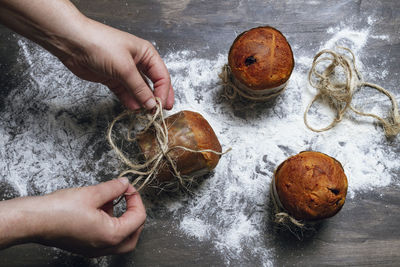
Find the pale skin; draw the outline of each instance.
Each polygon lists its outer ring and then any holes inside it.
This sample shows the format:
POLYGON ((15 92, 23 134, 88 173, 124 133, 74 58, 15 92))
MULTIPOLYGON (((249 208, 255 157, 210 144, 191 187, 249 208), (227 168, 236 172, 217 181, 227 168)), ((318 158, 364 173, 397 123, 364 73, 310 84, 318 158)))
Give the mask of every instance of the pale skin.
POLYGON ((24 197, 0 202, 0 249, 24 243, 33 242, 56 247, 91 257, 113 254, 125 253, 134 249, 137 243, 145 221, 146 213, 140 196, 125 178, 113 180, 93 186, 60 190, 48 195, 33 197, 24 197), (126 205, 126 211, 121 217, 113 217, 113 200, 125 193, 126 205))
MULTIPOLYGON (((80 13, 73 4, 66 0, 0 0, 0 22, 13 30, 37 43, 59 58, 67 68, 80 78, 106 85, 128 109, 135 110, 142 108, 150 110, 156 106, 155 97, 159 97, 164 108, 171 109, 174 102, 174 94, 168 71, 160 56, 150 42, 92 20, 80 13), (146 82, 143 75, 149 78, 153 84, 153 91, 146 82)), ((141 198, 125 177, 92 186, 60 190, 48 195, 32 197, 24 197, 0 202, 0 249, 23 243, 34 242, 63 249, 91 257, 128 252, 135 248, 144 225, 146 214, 141 198), (113 217, 113 200, 125 194, 126 212, 120 217, 113 217)))

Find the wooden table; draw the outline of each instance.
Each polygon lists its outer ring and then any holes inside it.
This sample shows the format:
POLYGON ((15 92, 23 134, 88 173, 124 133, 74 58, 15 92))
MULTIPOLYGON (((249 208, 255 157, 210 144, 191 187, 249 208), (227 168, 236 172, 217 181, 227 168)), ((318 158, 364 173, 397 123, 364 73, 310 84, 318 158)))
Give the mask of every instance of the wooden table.
MULTIPOLYGON (((316 51, 328 28, 352 20, 354 27, 362 28, 366 25, 368 16, 376 17, 375 30, 390 37, 388 41, 383 42, 378 39, 369 43, 367 48, 374 53, 364 59, 364 64, 374 64, 376 55, 384 54, 393 60, 388 61, 388 69, 391 74, 380 84, 398 92, 400 65, 400 2, 395 0, 379 1, 370 0, 322 1, 267 1, 257 0, 249 1, 239 0, 227 1, 163 0, 113 1, 77 0, 73 1, 83 13, 94 19, 155 42, 161 56, 171 51, 188 50, 197 51, 197 56, 210 59, 221 53, 227 53, 235 34, 256 26, 268 24, 276 27, 288 37, 289 42, 299 47, 316 51)), ((277 266, 300 265, 306 266, 335 265, 372 265, 400 266, 400 168, 393 175, 391 185, 373 191, 359 192, 338 215, 318 227, 316 233, 299 240, 287 232, 276 231, 271 223, 266 227, 265 238, 265 247, 272 249, 272 263, 277 266)), ((249 257, 249 252, 245 251, 235 260, 228 263, 210 241, 201 241, 184 235, 176 225, 177 221, 170 213, 152 208, 149 212, 150 222, 145 229, 136 250, 130 254, 119 256, 112 256, 95 261, 37 245, 27 244, 0 251, 0 266, 139 266, 259 266, 264 264, 257 259, 249 257)), ((20 81, 18 73, 24 70, 25 66, 18 61, 18 37, 4 27, 0 27, 0 112, 5 108, 3 100, 20 81)), ((17 191, 0 176, 0 195, 6 198, 18 196, 17 191)), ((399 142, 390 144, 400 153, 399 142)), ((105 174, 97 180, 107 179, 105 174)), ((102 129, 97 129, 99 135, 103 134, 102 129)), ((33 193, 41 194, 40 190, 33 193)))

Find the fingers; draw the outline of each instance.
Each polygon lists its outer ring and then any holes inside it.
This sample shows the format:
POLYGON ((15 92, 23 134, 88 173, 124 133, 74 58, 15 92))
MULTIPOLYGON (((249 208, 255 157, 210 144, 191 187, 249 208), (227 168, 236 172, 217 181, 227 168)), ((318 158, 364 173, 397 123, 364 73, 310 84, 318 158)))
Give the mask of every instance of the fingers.
POLYGON ((125 195, 126 205, 126 212, 120 217, 115 219, 118 221, 117 230, 120 236, 128 236, 135 232, 138 228, 144 224, 146 217, 146 212, 142 200, 140 196, 133 187, 132 185, 129 185, 128 189, 125 193, 135 193, 130 195, 125 195))
POLYGON ((113 201, 109 201, 111 202, 108 202, 101 207, 101 209, 105 212, 111 217, 115 214, 113 214, 113 209, 114 205, 113 201))
POLYGON ((138 66, 149 79, 153 82, 154 90, 154 95, 160 98, 163 106, 168 109, 171 109, 173 104, 173 93, 171 98, 169 98, 171 94, 172 89, 170 75, 165 64, 160 56, 152 44, 146 41, 144 44, 143 54, 138 62, 138 66))
POLYGON ((169 93, 165 107, 168 110, 172 109, 174 102, 174 93, 172 85, 171 84, 169 91, 169 93))
POLYGON ((113 89, 109 87, 120 100, 125 107, 131 110, 136 110, 141 108, 140 104, 136 101, 136 99, 122 86, 118 86, 120 87, 113 88, 113 89))
POLYGON ((140 235, 144 228, 143 224, 136 232, 123 242, 114 249, 113 253, 118 253, 116 254, 122 253, 126 253, 133 250, 136 246, 138 242, 140 235))
POLYGON ((127 92, 131 94, 135 98, 139 105, 149 110, 153 109, 156 105, 156 101, 155 101, 153 93, 141 75, 133 61, 132 61, 131 65, 121 74, 121 78, 124 85, 128 90, 127 92))
POLYGON ((119 244, 118 245, 107 248, 90 253, 88 256, 92 257, 96 257, 113 254, 120 254, 129 252, 135 249, 138 242, 141 234, 145 226, 141 226, 132 234, 124 240, 119 244))
POLYGON ((144 227, 144 224, 146 217, 145 209, 140 196, 132 185, 131 184, 126 192, 126 194, 133 193, 135 194, 125 196, 126 202, 126 211, 119 219, 119 227, 118 232, 124 236, 129 236, 114 248, 110 248, 110 252, 115 254, 124 253, 131 251, 136 247, 139 237, 144 227))
POLYGON ((117 218, 113 217, 114 224, 115 228, 113 230, 114 234, 113 241, 114 244, 110 247, 101 250, 94 253, 95 256, 125 253, 133 250, 136 246, 143 228, 146 217, 145 209, 139 194, 133 186, 129 184, 128 188, 125 193, 126 207, 126 211, 121 217, 117 218))
POLYGON ((131 235, 122 242, 116 246, 111 248, 106 249, 102 254, 106 255, 111 254, 120 254, 129 252, 135 249, 136 246, 138 242, 140 235, 144 228, 144 226, 142 225, 131 235))
POLYGON ((88 187, 89 193, 90 194, 92 194, 91 198, 92 198, 96 207, 101 207, 105 204, 112 201, 118 197, 119 196, 126 192, 129 186, 132 187, 129 183, 128 179, 124 177, 118 179, 114 179, 110 181, 104 182, 97 185, 88 187))
POLYGON ((172 109, 174 101, 174 96, 169 73, 162 59, 154 47, 147 41, 135 37, 134 45, 130 51, 132 58, 117 65, 118 81, 109 81, 106 84, 116 95, 128 109, 135 110, 143 107, 149 110, 153 109, 156 105, 155 97, 160 97, 163 108, 172 109), (146 78, 148 78, 152 81, 154 89, 154 93, 151 89, 146 78))

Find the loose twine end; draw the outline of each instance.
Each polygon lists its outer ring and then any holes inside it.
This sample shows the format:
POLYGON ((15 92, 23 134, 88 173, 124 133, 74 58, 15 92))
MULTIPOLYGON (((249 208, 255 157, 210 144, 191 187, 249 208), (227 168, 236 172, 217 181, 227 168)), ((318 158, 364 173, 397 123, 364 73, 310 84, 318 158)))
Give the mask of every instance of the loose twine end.
POLYGON ((362 76, 356 66, 354 53, 351 49, 344 47, 336 47, 347 52, 351 55, 351 59, 343 53, 327 49, 320 51, 314 58, 308 77, 308 81, 310 85, 318 90, 318 92, 311 101, 304 112, 304 122, 307 128, 315 132, 319 132, 326 131, 332 128, 342 120, 345 113, 349 109, 361 116, 368 116, 376 119, 382 124, 386 137, 393 137, 400 133, 400 116, 397 102, 395 96, 379 85, 363 81, 362 76), (386 120, 375 114, 362 112, 351 105, 354 93, 364 87, 369 87, 375 89, 384 94, 389 98, 392 104, 392 111, 388 119, 386 120), (315 102, 320 98, 327 99, 336 112, 336 116, 328 126, 321 128, 315 128, 310 125, 307 118, 310 109, 315 102), (341 68, 345 77, 344 81, 338 81, 335 75, 337 68, 341 68), (318 71, 317 68, 322 63, 329 63, 327 67, 323 68, 323 71, 318 71))
MULTIPOLYGON (((120 173, 119 177, 130 175, 135 177, 132 182, 132 186, 138 186, 137 191, 141 191, 145 187, 154 182, 159 171, 164 164, 168 164, 172 171, 176 180, 166 186, 170 186, 177 183, 185 189, 190 192, 189 187, 193 180, 193 177, 181 175, 173 158, 169 155, 172 150, 179 149, 194 153, 211 153, 219 155, 223 155, 229 152, 231 148, 224 152, 220 152, 209 149, 199 150, 195 150, 182 146, 170 146, 168 136, 168 130, 163 113, 162 105, 160 99, 156 98, 157 105, 153 114, 146 113, 134 114, 129 111, 124 111, 113 120, 110 125, 107 132, 107 140, 112 148, 119 157, 129 168, 120 173), (134 115, 135 119, 139 121, 145 125, 144 129, 137 134, 145 133, 149 128, 153 127, 155 130, 155 138, 159 147, 159 152, 151 158, 141 164, 133 162, 127 157, 126 157, 124 152, 116 146, 112 136, 113 128, 116 123, 117 122, 130 115, 134 115)), ((131 137, 134 124, 132 121, 131 127, 129 127, 126 139, 128 142, 136 142, 136 137, 131 137)))

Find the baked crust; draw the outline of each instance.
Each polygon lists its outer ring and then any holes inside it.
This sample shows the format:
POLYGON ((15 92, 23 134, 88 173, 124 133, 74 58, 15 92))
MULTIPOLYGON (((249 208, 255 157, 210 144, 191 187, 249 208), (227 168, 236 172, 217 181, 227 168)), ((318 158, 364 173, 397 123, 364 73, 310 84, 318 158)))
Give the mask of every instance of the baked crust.
MULTIPOLYGON (((169 147, 182 146, 194 150, 201 150, 210 149, 221 153, 221 146, 215 133, 207 121, 202 115, 196 112, 188 111, 181 111, 164 119, 168 130, 169 147)), ((168 154, 174 161, 180 174, 195 177, 203 175, 215 168, 219 161, 220 156, 210 152, 204 152, 196 153, 187 151, 180 149, 173 149, 168 154)), ((150 159, 159 153, 160 149, 155 136, 154 128, 151 128, 144 133, 137 136, 139 146, 146 160, 150 159)), ((157 174, 157 178, 160 182, 173 180, 174 176, 169 164, 165 161, 157 174)))
POLYGON ((305 151, 289 158, 282 163, 276 170, 274 179, 277 193, 280 201, 283 206, 290 215, 299 220, 313 221, 327 218, 335 215, 343 207, 347 193, 348 182, 342 166, 337 160, 329 156, 319 152, 305 151))
POLYGON ((290 76, 294 67, 294 62, 293 53, 289 44, 282 33, 276 29, 268 26, 264 26, 251 29, 239 35, 233 43, 230 49, 228 59, 228 64, 235 79, 247 87, 252 90, 263 90, 276 88, 286 83, 290 76))

